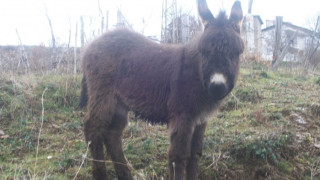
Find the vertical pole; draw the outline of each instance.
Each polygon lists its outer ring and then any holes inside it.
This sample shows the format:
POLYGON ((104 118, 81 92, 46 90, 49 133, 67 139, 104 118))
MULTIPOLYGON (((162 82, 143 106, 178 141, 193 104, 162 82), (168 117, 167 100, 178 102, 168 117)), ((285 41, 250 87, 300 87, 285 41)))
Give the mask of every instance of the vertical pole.
POLYGON ((275 42, 273 54, 272 67, 276 62, 280 53, 281 43, 281 39, 282 23, 283 17, 279 16, 276 17, 275 30, 275 42))

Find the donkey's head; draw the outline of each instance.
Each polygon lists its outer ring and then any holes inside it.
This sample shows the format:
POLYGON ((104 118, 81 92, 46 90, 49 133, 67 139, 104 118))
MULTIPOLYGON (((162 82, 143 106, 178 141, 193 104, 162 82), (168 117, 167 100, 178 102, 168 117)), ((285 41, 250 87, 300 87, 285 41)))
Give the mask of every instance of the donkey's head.
POLYGON ((205 0, 198 0, 198 11, 204 26, 204 31, 199 43, 199 50, 201 54, 203 64, 202 68, 203 72, 204 85, 207 89, 210 96, 218 101, 222 99, 234 88, 238 73, 240 56, 244 49, 244 45, 240 36, 240 24, 243 16, 242 11, 241 4, 238 0, 233 5, 229 19, 226 17, 225 12, 221 12, 216 19, 210 11, 205 0))

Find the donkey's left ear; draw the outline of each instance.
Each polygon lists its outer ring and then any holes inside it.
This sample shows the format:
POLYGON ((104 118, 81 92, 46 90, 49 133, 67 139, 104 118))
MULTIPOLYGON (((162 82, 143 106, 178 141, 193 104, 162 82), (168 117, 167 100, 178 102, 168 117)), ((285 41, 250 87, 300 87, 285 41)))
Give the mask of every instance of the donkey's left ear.
POLYGON ((229 19, 233 21, 236 24, 240 26, 242 18, 243 18, 243 14, 241 4, 241 2, 237 0, 238 1, 235 1, 233 5, 231 10, 230 17, 229 19))

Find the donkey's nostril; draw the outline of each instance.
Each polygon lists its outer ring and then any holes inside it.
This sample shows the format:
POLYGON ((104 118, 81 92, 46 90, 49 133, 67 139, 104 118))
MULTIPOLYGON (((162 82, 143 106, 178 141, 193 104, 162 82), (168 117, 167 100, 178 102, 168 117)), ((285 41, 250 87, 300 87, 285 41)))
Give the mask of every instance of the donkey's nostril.
POLYGON ((227 94, 228 90, 228 88, 226 84, 224 83, 211 83, 208 90, 209 91, 209 95, 213 97, 214 99, 219 100, 223 99, 227 94))

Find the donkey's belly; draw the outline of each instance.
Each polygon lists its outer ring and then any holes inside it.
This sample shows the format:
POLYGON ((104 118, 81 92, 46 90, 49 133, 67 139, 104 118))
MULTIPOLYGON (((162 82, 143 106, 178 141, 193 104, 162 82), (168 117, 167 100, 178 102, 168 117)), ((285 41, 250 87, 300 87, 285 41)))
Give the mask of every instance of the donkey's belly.
POLYGON ((122 100, 126 106, 138 116, 144 120, 154 123, 166 123, 168 122, 167 113, 166 101, 166 97, 161 95, 153 95, 146 93, 148 92, 134 93, 132 92, 128 94, 122 94, 122 100))

